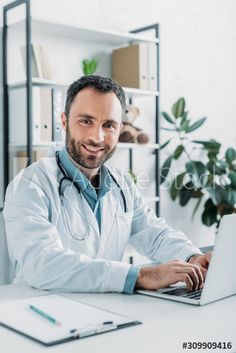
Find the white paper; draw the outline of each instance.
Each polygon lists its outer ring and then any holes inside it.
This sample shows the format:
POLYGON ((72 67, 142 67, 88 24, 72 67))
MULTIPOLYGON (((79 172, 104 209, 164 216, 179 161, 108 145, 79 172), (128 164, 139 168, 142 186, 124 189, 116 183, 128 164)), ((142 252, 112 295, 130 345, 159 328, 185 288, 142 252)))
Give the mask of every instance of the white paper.
POLYGON ((74 334, 70 333, 70 330, 77 329, 77 332, 84 331, 84 327, 93 325, 97 326, 103 322, 112 321, 114 325, 129 323, 134 322, 134 320, 88 305, 57 295, 53 294, 45 296, 35 297, 20 300, 5 302, 0 304, 0 322, 34 338, 46 344, 73 336, 74 334), (30 304, 35 306, 60 322, 62 326, 57 326, 28 308, 30 304))

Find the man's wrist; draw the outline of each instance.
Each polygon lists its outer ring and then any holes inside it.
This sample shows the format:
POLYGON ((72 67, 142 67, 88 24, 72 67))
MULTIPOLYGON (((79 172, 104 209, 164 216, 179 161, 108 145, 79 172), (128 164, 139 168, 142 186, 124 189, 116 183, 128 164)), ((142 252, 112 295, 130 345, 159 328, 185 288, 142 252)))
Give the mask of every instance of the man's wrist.
POLYGON ((146 266, 148 267, 142 267, 140 270, 135 286, 135 288, 140 289, 151 289, 153 281, 152 271, 153 267, 146 266))
POLYGON ((143 284, 142 284, 144 276, 144 272, 145 272, 143 268, 141 268, 138 275, 135 285, 135 288, 140 289, 142 289, 143 288, 143 284))

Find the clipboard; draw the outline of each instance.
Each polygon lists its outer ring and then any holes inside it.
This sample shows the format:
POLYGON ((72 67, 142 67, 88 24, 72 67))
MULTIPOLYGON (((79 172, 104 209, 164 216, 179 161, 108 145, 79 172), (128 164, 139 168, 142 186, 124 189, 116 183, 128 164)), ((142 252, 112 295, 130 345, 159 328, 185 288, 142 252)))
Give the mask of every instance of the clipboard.
POLYGON ((134 320, 122 315, 108 311, 55 294, 51 294, 43 296, 27 298, 22 300, 8 301, 0 304, 0 325, 1 325, 47 346, 50 346, 107 332, 108 332, 142 323, 140 321, 134 320), (57 319, 61 325, 55 325, 47 319, 29 309, 29 306, 35 306, 52 317, 57 319))

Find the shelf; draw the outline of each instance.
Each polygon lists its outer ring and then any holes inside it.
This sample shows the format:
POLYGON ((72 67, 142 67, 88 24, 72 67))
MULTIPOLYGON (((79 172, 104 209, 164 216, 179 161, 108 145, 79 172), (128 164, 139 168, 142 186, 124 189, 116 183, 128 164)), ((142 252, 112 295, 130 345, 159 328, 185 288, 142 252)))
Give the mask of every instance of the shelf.
MULTIPOLYGON (((60 82, 52 80, 46 79, 36 78, 32 78, 32 84, 33 86, 50 87, 56 87, 64 89, 67 89, 69 85, 69 83, 64 82, 60 82)), ((19 88, 26 87, 26 81, 24 80, 22 81, 11 83, 8 84, 8 88, 10 89, 14 89, 19 88)))
MULTIPOLYGON (((159 149, 159 144, 145 144, 127 143, 118 143, 117 147, 120 149, 133 149, 137 148, 150 149, 159 149)), ((63 145, 63 142, 51 141, 53 142, 44 142, 31 145, 35 148, 51 147, 53 143, 56 143, 60 145, 63 145)), ((10 142, 9 147, 16 148, 20 148, 25 147, 26 149, 26 143, 11 143, 10 142)))
POLYGON ((144 197, 144 200, 147 202, 159 202, 160 200, 161 199, 157 196, 153 196, 155 197, 144 197))
MULTIPOLYGON (((65 90, 67 89, 70 83, 62 82, 60 82, 52 80, 37 78, 32 78, 32 85, 35 86, 45 87, 58 88, 65 90)), ((137 96, 158 96, 160 92, 156 91, 151 91, 133 88, 125 87, 123 87, 124 90, 128 97, 137 96)), ((9 89, 14 89, 21 88, 26 86, 26 81, 21 81, 14 83, 10 83, 8 86, 9 89)))
POLYGON ((138 148, 149 149, 159 149, 160 147, 160 145, 159 144, 149 143, 145 144, 129 143, 118 143, 118 148, 123 149, 134 149, 138 148))
POLYGON ((127 95, 128 96, 132 96, 130 97, 135 96, 159 96, 159 92, 157 91, 152 91, 139 89, 133 88, 123 87, 124 90, 127 95))
MULTIPOLYGON (((39 144, 32 144, 33 149, 44 148, 50 148, 52 145, 52 143, 56 143, 56 141, 51 141, 53 142, 43 142, 39 144)), ((17 149, 22 148, 26 149, 27 145, 28 144, 24 143, 18 142, 20 143, 11 143, 9 144, 9 148, 13 149, 17 149)))
MULTIPOLYGON (((48 35, 53 35, 77 40, 81 39, 84 41, 94 42, 98 42, 114 46, 118 46, 128 44, 135 42, 159 43, 159 39, 150 37, 145 37, 140 35, 128 33, 92 28, 80 27, 76 25, 68 24, 61 22, 46 21, 42 19, 32 17, 32 32, 44 33, 48 35)), ((25 21, 20 21, 10 24, 10 28, 14 30, 25 30, 25 21)))

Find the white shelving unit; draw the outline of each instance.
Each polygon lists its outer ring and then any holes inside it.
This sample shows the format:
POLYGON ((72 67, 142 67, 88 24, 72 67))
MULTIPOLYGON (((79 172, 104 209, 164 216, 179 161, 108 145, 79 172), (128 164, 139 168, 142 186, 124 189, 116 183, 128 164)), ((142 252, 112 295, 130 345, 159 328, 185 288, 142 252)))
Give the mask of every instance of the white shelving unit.
MULTIPOLYGON (((53 79, 46 79, 30 77, 32 88, 37 87, 57 89, 65 92, 71 82, 81 75, 80 61, 85 57, 90 57, 94 56, 99 58, 99 70, 98 74, 105 76, 111 76, 111 54, 114 49, 132 44, 141 43, 150 43, 159 44, 159 39, 145 35, 145 28, 142 34, 138 33, 128 33, 88 27, 82 27, 77 24, 51 21, 46 20, 33 16, 31 19, 31 39, 32 43, 39 43, 44 46, 49 57, 51 64, 53 63, 52 72, 53 79)), ((19 63, 14 59, 21 56, 20 49, 20 44, 13 46, 9 60, 13 70, 10 70, 7 85, 8 93, 27 87, 28 82, 25 77, 23 61, 19 59, 19 63)), ((151 140, 149 144, 118 143, 118 150, 122 156, 126 155, 129 160, 133 154, 147 153, 145 159, 152 154, 159 150, 159 144, 151 140)), ((129 87, 123 87, 126 94, 127 103, 137 99, 153 99, 153 105, 158 112, 157 102, 159 95, 158 89, 154 91, 145 90, 129 87)), ((9 17, 8 24, 8 31, 12 33, 10 37, 18 43, 25 29, 25 20, 20 21, 9 17)), ((11 140, 9 145, 8 150, 12 157, 17 150, 22 151, 27 151, 27 143, 29 143, 26 138, 22 141, 18 140, 17 141, 11 140)), ((41 150, 49 148, 51 143, 47 142, 39 143, 31 140, 32 153, 37 149, 41 150)), ((159 196, 144 195, 147 202, 159 203, 159 196)), ((32 108, 32 119, 34 119, 34 105, 32 108)), ((16 129, 14 121, 13 128, 16 129)), ((21 125, 19 132, 23 129, 21 125)), ((156 194, 156 190, 151 193, 156 194)))
MULTIPOLYGON (((160 148, 159 144, 154 144, 150 143, 146 144, 128 143, 118 143, 117 147, 120 149, 158 149, 160 148)), ((34 148, 39 148, 43 147, 48 148, 53 144, 47 142, 43 142, 39 144, 33 144, 34 148)), ((11 147, 18 148, 24 148, 26 144, 22 143, 11 143, 11 147)))
MULTIPOLYGON (((141 29, 143 33, 127 33, 81 26, 76 23, 65 23, 45 20, 34 16, 30 18, 29 8, 26 7, 28 12, 26 19, 21 21, 8 17, 8 22, 4 24, 4 33, 8 32, 8 36, 3 36, 3 41, 12 41, 14 45, 7 45, 11 52, 6 54, 7 62, 5 66, 8 76, 4 83, 4 90, 7 94, 5 100, 5 115, 12 121, 5 125, 5 139, 4 143, 6 151, 4 158, 7 171, 5 175, 5 187, 8 182, 14 175, 13 169, 17 169, 17 162, 22 169, 22 163, 26 162, 29 155, 35 156, 37 151, 40 154, 51 146, 50 142, 37 143, 33 140, 29 130, 32 129, 34 116, 34 105, 31 114, 32 95, 28 94, 37 88, 48 88, 65 91, 70 83, 82 75, 80 63, 85 57, 95 57, 99 59, 99 69, 97 73, 103 76, 111 76, 111 54, 114 49, 136 43, 154 43, 158 49, 159 43, 157 25, 146 27, 141 29), (45 79, 30 77, 26 78, 23 62, 21 58, 20 45, 26 44, 22 40, 26 26, 30 21, 31 27, 28 39, 28 54, 29 52, 30 36, 32 43, 39 43, 44 46, 51 62, 53 79, 45 79), (17 90, 24 90, 24 87, 27 92, 26 102, 22 100, 24 117, 21 109, 14 108, 14 116, 11 116, 8 97, 17 90), (155 29, 156 37, 151 37, 144 34, 151 29, 155 29), (20 152, 20 162, 13 161, 18 152, 20 152), (18 136, 25 128, 22 141, 18 136), (12 135, 17 136, 17 140, 12 139, 12 135), (11 129, 17 134, 11 134, 11 129)), ((119 167, 124 156, 129 162, 133 160, 134 165, 140 164, 141 158, 145 161, 153 158, 152 162, 153 166, 146 172, 151 174, 153 181, 148 183, 148 193, 143 196, 149 206, 153 206, 157 209, 159 201, 158 182, 158 152, 159 148, 158 137, 158 128, 156 128, 155 137, 150 143, 144 145, 131 143, 118 143, 118 158, 119 167), (134 156, 138 157, 134 162, 134 156), (141 157, 143 153, 146 157, 141 157)), ((156 125, 158 121, 158 106, 159 92, 158 88, 152 91, 123 86, 128 104, 139 99, 151 100, 155 111, 156 125)), ((130 259, 137 255, 132 249, 126 254, 130 259)), ((26 4, 30 1, 25 0, 26 4)))
MULTIPOLYGON (((34 86, 47 87, 54 87, 63 88, 67 89, 70 83, 62 82, 55 81, 47 79, 32 78, 32 83, 34 86)), ((159 91, 151 91, 134 88, 124 87, 123 88, 126 94, 127 98, 137 97, 144 96, 159 96, 159 91)), ((26 86, 26 81, 21 81, 9 84, 9 89, 21 88, 26 86)))
MULTIPOLYGON (((99 29, 91 27, 82 27, 77 24, 50 21, 50 22, 38 17, 32 16, 31 21, 32 32, 36 32, 44 34, 80 40, 83 38, 83 40, 91 42, 98 42, 103 44, 107 44, 113 46, 121 46, 131 42, 135 43, 140 42, 155 43, 159 43, 159 39, 146 36, 140 35, 124 32, 113 31, 104 29, 99 29)), ((25 21, 15 21, 12 19, 9 24, 13 30, 19 31, 23 31, 25 28, 25 21)))

